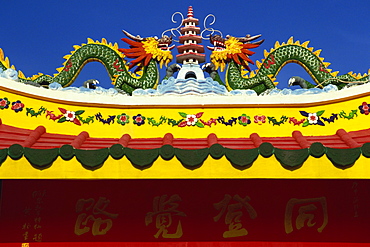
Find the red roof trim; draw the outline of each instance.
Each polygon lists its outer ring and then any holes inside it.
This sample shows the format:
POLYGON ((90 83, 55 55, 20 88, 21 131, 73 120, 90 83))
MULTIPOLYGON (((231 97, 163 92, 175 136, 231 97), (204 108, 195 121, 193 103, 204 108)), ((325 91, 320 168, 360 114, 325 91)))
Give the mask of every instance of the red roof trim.
POLYGON ((210 134, 205 138, 188 139, 182 138, 175 138, 171 133, 167 133, 164 137, 152 138, 132 138, 128 134, 115 138, 90 138, 88 132, 81 132, 78 136, 47 133, 45 126, 40 126, 33 130, 29 130, 2 124, 0 120, 0 149, 8 148, 14 144, 20 144, 25 147, 29 147, 37 149, 59 148, 66 144, 72 145, 74 148, 85 149, 99 149, 106 148, 118 143, 125 147, 137 149, 148 149, 159 148, 167 144, 171 145, 176 148, 189 149, 197 149, 209 147, 216 143, 220 144, 226 148, 237 149, 250 149, 259 147, 264 142, 270 142, 275 148, 295 150, 295 149, 308 148, 313 142, 321 142, 325 147, 344 149, 359 147, 365 143, 370 142, 370 129, 348 132, 340 128, 335 135, 319 136, 303 136, 301 132, 297 131, 292 132, 292 137, 261 137, 256 133, 252 133, 249 137, 237 138, 218 138, 215 133, 210 134))

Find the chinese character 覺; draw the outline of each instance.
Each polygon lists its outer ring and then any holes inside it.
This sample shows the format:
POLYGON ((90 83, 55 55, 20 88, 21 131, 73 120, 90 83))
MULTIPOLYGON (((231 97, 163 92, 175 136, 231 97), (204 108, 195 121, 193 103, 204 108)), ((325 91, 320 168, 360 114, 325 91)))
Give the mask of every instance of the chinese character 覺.
POLYGON ((161 236, 164 238, 180 238, 183 234, 182 226, 180 220, 175 221, 176 216, 181 216, 185 217, 186 215, 185 213, 178 210, 179 205, 177 202, 182 201, 179 195, 176 194, 171 196, 171 197, 167 199, 168 195, 156 196, 153 201, 153 212, 146 213, 145 222, 146 226, 153 222, 153 218, 155 217, 155 225, 158 230, 154 237, 157 238, 161 236), (173 230, 171 233, 169 233, 170 229, 172 230, 171 226, 176 224, 177 221, 176 231, 173 230))
POLYGON ((328 222, 327 202, 325 197, 320 197, 318 198, 298 199, 294 198, 290 199, 286 205, 285 216, 285 232, 290 234, 293 230, 293 225, 298 230, 306 226, 310 228, 315 227, 320 234, 326 226, 328 222))
POLYGON ((251 199, 247 196, 244 198, 242 198, 238 195, 236 195, 232 198, 229 194, 225 194, 224 199, 218 203, 214 203, 214 208, 221 212, 213 218, 215 222, 219 221, 222 215, 226 212, 225 219, 225 224, 228 225, 228 230, 223 233, 223 238, 246 236, 249 232, 243 227, 241 219, 243 213, 242 209, 246 209, 250 218, 254 220, 257 216, 257 214, 253 207, 248 203, 251 199), (235 203, 230 203, 233 198, 235 203))
POLYGON ((100 197, 96 203, 94 198, 84 199, 79 199, 76 204, 76 213, 79 213, 75 225, 75 229, 74 231, 76 235, 81 235, 90 231, 90 227, 92 227, 91 231, 93 236, 100 235, 105 235, 111 228, 113 223, 112 220, 118 217, 118 214, 115 214, 107 212, 106 209, 110 202, 111 201, 104 197, 100 197))

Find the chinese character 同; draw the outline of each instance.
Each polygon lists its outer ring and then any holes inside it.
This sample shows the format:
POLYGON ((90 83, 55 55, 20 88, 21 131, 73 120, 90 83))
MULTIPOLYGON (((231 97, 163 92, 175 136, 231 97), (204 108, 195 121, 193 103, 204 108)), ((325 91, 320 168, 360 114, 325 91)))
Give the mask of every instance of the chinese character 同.
POLYGON ((290 234, 293 230, 293 218, 295 215, 295 226, 298 231, 305 226, 310 227, 310 228, 316 225, 317 221, 316 222, 315 218, 319 218, 320 211, 318 207, 321 207, 322 220, 322 224, 316 229, 320 234, 326 226, 328 222, 328 218, 326 198, 324 197, 317 198, 299 199, 294 198, 290 199, 287 204, 285 214, 285 232, 290 234))

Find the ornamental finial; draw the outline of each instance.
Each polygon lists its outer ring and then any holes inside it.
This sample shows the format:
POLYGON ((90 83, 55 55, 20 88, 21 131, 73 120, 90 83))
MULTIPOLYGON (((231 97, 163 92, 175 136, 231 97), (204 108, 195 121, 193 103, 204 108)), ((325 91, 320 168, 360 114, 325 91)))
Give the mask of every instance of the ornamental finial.
POLYGON ((189 18, 193 17, 193 10, 192 6, 189 6, 188 11, 188 13, 187 17, 189 18))

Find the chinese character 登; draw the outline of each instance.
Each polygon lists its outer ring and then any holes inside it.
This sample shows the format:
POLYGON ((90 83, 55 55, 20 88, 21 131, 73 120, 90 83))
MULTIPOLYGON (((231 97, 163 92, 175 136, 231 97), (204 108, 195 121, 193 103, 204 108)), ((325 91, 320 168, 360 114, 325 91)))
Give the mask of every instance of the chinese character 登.
POLYGON ((236 203, 230 204, 232 198, 229 194, 225 194, 224 199, 218 203, 214 203, 215 209, 221 211, 218 215, 213 218, 216 223, 226 211, 225 220, 225 224, 228 225, 229 230, 228 230, 223 233, 223 237, 226 238, 244 236, 248 234, 248 232, 242 225, 241 217, 244 215, 242 210, 244 207, 247 211, 251 219, 255 219, 257 216, 257 214, 253 207, 249 203, 250 199, 247 195, 245 198, 241 198, 239 195, 235 195, 233 198, 236 203))

